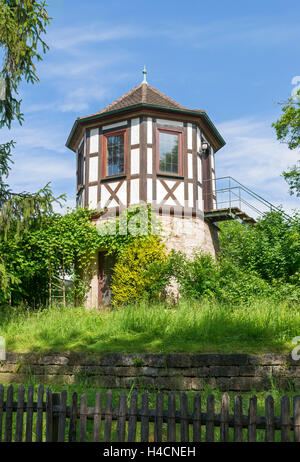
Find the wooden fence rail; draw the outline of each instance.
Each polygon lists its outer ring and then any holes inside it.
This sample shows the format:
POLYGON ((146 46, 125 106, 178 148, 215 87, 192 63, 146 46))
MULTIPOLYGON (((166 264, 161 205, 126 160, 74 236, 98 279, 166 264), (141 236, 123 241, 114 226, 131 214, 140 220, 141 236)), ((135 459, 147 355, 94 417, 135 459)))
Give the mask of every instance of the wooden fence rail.
POLYGON ((233 441, 237 442, 246 441, 253 442, 257 440, 258 431, 263 430, 263 440, 270 442, 280 440, 284 442, 293 441, 300 442, 300 396, 294 396, 292 410, 289 396, 283 396, 280 401, 281 412, 279 417, 274 415, 274 401, 271 395, 265 399, 265 416, 257 415, 257 399, 254 395, 249 401, 247 415, 243 414, 243 401, 241 396, 235 396, 233 402, 233 414, 230 413, 230 398, 226 393, 222 396, 219 414, 215 412, 215 395, 209 395, 206 400, 206 411, 201 410, 205 405, 201 401, 201 394, 196 394, 193 399, 192 409, 189 408, 188 397, 185 393, 179 393, 179 403, 175 393, 156 393, 154 410, 149 406, 150 396, 143 392, 140 399, 135 391, 129 398, 124 391, 119 395, 118 408, 113 408, 113 395, 111 389, 104 394, 100 392, 96 393, 94 407, 87 405, 87 397, 84 393, 79 400, 77 393, 73 393, 68 405, 67 392, 54 393, 48 388, 46 392, 41 384, 37 391, 37 402, 33 401, 34 393, 34 386, 29 386, 26 393, 22 384, 15 394, 12 384, 7 388, 5 400, 4 386, 0 385, 0 442, 23 441, 71 442, 80 441, 128 442, 143 441, 168 442, 233 441), (16 394, 18 401, 13 401, 16 394))

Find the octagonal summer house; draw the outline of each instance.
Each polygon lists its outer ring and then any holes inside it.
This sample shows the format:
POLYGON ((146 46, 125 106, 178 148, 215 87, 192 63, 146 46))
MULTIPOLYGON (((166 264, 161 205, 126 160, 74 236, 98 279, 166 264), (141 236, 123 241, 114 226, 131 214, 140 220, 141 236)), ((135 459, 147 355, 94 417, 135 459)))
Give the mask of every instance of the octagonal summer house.
MULTIPOLYGON (((164 229, 166 245, 189 254, 196 248, 200 248, 215 255, 218 247, 218 228, 212 219, 205 216, 206 212, 215 210, 216 201, 214 188, 215 170, 214 154, 226 143, 204 110, 198 110, 186 108, 147 83, 145 77, 143 82, 97 113, 76 119, 66 145, 77 154, 77 205, 100 209, 119 214, 123 208, 143 202, 151 204, 152 210, 158 214, 164 229)), ((105 257, 105 252, 100 252, 95 262, 94 273, 91 277, 91 286, 87 301, 87 306, 96 306, 100 303, 108 303, 110 299, 110 275, 113 262, 112 257, 105 257)))

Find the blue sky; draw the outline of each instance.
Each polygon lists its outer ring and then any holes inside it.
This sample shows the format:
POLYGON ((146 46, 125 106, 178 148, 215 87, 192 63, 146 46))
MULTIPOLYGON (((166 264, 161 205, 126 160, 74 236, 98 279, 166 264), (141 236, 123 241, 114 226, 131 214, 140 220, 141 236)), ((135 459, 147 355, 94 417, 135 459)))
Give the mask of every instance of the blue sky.
POLYGON ((8 181, 14 190, 36 191, 50 181, 55 194, 67 193, 68 205, 73 206, 75 195, 75 155, 64 146, 75 118, 96 112, 141 82, 143 65, 147 66, 149 83, 187 107, 205 109, 227 142, 226 146, 216 154, 217 177, 230 175, 257 192, 276 205, 282 204, 289 210, 299 206, 299 200, 288 195, 288 187, 279 174, 299 157, 299 153, 291 151, 277 141, 271 124, 280 114, 279 102, 289 97, 293 89, 292 79, 300 75, 299 53, 300 49, 300 1, 265 0, 246 2, 235 0, 217 0, 210 2, 198 0, 128 1, 113 0, 105 1, 51 0, 48 11, 53 18, 45 38, 51 49, 37 67, 40 83, 36 85, 21 85, 21 93, 25 122, 21 128, 15 123, 10 132, 1 129, 0 142, 12 138, 17 141, 14 157, 14 165, 8 181))

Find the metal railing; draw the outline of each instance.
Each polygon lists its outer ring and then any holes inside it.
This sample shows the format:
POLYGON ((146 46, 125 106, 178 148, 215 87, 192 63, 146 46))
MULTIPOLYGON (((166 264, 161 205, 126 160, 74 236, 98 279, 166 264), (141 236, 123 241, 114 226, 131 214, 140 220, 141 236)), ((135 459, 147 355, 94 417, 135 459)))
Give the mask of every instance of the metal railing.
POLYGON ((272 211, 281 211, 285 217, 290 219, 291 217, 279 208, 268 201, 261 196, 231 177, 227 176, 214 179, 205 180, 202 182, 208 185, 204 189, 204 203, 208 204, 208 208, 217 209, 233 208, 237 207, 248 215, 254 218, 260 218, 264 213, 272 211))

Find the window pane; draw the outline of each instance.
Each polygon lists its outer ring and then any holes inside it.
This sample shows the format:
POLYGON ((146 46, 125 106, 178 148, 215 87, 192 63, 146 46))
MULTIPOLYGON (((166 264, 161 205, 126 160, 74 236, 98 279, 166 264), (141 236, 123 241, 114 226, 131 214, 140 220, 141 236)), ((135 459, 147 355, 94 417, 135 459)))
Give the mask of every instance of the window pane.
POLYGON ((179 165, 178 146, 178 142, 179 138, 178 134, 159 132, 159 170, 163 172, 174 173, 179 174, 179 165))
POLYGON ((112 136, 107 137, 107 176, 114 175, 124 173, 124 134, 112 136))

